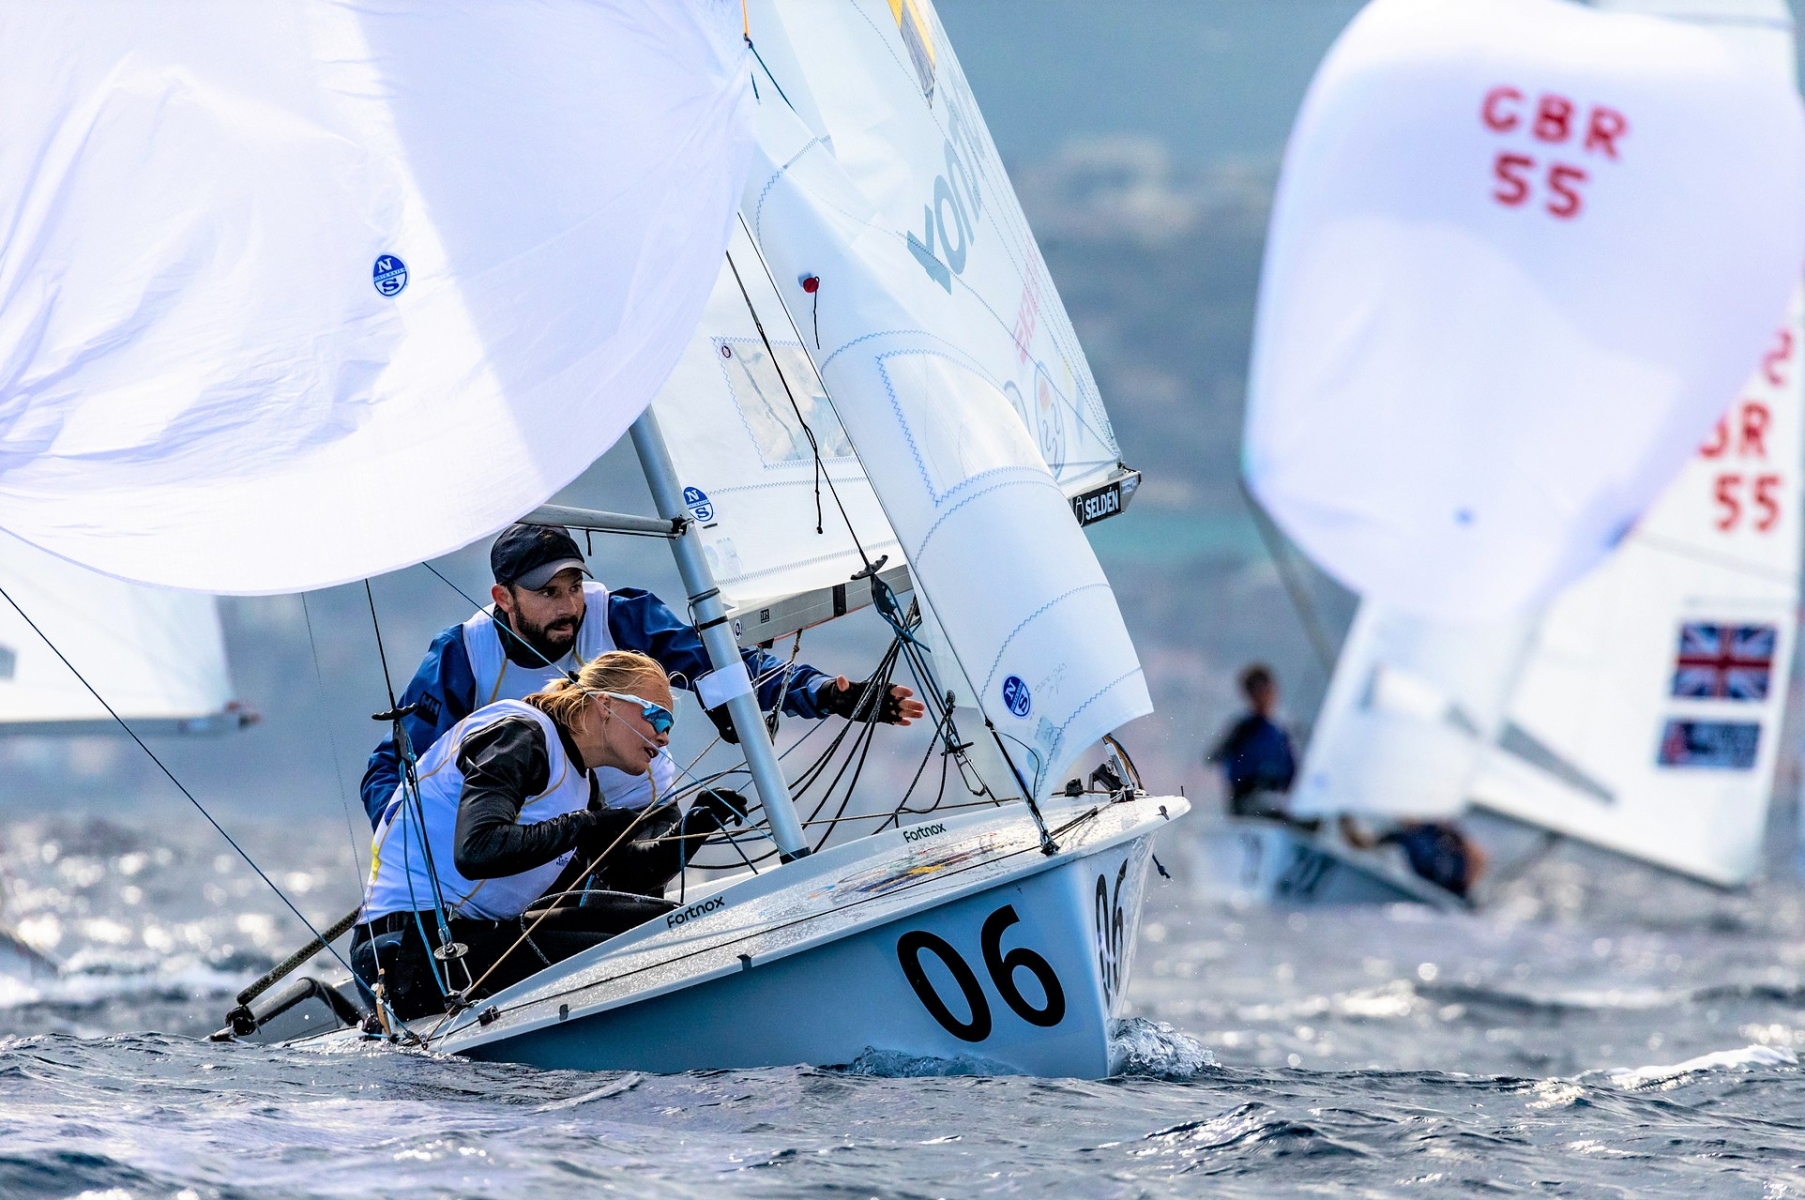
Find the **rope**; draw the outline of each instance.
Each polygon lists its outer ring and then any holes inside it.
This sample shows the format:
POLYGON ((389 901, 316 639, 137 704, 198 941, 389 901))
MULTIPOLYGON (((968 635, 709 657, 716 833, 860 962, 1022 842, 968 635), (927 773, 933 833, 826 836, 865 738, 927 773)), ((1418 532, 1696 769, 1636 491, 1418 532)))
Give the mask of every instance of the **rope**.
POLYGON ((346 820, 354 871, 360 879, 360 889, 363 885, 360 855, 360 840, 350 806, 342 765, 330 722, 325 716, 326 696, 316 639, 306 594, 300 596, 309 640, 310 652, 316 683, 316 690, 321 706, 320 724, 328 742, 340 798, 346 820))
MULTIPOLYGON (((558 910, 556 905, 539 915, 530 926, 525 926, 520 936, 474 981, 462 993, 462 1005, 447 1012, 422 1041, 428 1045, 445 1023, 471 1004, 470 997, 519 946, 528 941, 533 931, 548 917, 558 910)), ((656 794, 655 781, 653 799, 626 828, 580 872, 584 876, 592 875, 602 862, 656 810, 672 806, 670 801, 659 803, 656 794)))
MULTIPOLYGON (((446 957, 444 983, 440 983, 437 968, 433 969, 435 983, 446 993, 450 992, 450 962, 460 955, 454 954, 441 887, 427 832, 423 803, 419 793, 416 759, 410 735, 404 725, 404 715, 397 704, 370 581, 366 578, 364 584, 389 702, 393 741, 402 771, 403 806, 411 805, 414 826, 431 884, 435 921, 446 957)), ((404 869, 412 901, 411 852, 404 837, 404 869)), ((419 910, 415 901, 416 922, 419 910)), ((470 978, 467 966, 464 977, 470 978)))
MULTIPOLYGON (((512 1012, 534 1004, 544 1003, 623 980, 644 973, 661 969, 722 948, 796 927, 818 919, 825 914, 817 912, 773 924, 753 932, 728 938, 718 942, 624 971, 619 974, 541 996, 535 996, 496 1010, 501 1013, 512 1012)), ((911 890, 960 876, 975 870, 1030 853, 1041 853, 1040 847, 1036 845, 1006 852, 994 858, 981 858, 931 874, 906 879, 896 887, 879 894, 863 896, 838 905, 833 911, 843 912, 868 904, 891 898, 911 890)), ((1098 817, 1104 809, 1099 805, 1053 831, 1054 835, 1063 835, 1098 817)))
MULTIPOLYGON (((359 908, 353 917, 362 912, 368 904, 371 882, 360 860, 360 840, 350 806, 341 761, 329 719, 325 715, 326 697, 317 644, 306 594, 302 592, 301 599, 318 694, 322 710, 320 723, 328 741, 340 797, 346 820, 354 873, 357 878, 360 897, 359 908)), ((364 923, 379 979, 383 978, 383 965, 374 941, 376 931, 367 919, 364 923)), ((241 995, 238 1002, 242 1005, 249 1002, 241 995)))
POLYGON ((815 495, 817 511, 817 535, 824 532, 820 494, 821 481, 825 477, 831 495, 867 573, 875 579, 876 569, 865 551, 829 473, 825 471, 815 434, 802 414, 786 376, 782 370, 771 342, 731 254, 727 254, 727 261, 763 345, 799 423, 810 445, 815 468, 815 495))

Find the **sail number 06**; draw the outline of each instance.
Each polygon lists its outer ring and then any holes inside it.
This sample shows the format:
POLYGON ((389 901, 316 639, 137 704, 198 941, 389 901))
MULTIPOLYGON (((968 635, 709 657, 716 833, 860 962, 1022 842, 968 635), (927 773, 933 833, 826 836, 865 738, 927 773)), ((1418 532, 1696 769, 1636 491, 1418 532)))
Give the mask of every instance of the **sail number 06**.
MULTIPOLYGON (((917 930, 903 934, 897 944, 897 956, 906 978, 926 1009, 942 1027, 963 1041, 980 1042, 990 1037, 993 1027, 991 1006, 972 968, 952 945, 933 933, 917 930), (924 952, 938 958, 957 984, 970 1016, 961 1021, 942 997, 921 963, 924 952)), ((1007 1006, 1028 1023, 1044 1028, 1058 1025, 1066 1014, 1066 998, 1058 977, 1048 960, 1029 948, 1018 947, 1005 953, 1000 945, 1005 931, 1021 920, 1011 904, 993 911, 983 923, 980 940, 984 963, 991 982, 1007 1006), (1015 986, 1016 972, 1026 969, 1036 980, 1045 997, 1038 1007, 1015 986)))

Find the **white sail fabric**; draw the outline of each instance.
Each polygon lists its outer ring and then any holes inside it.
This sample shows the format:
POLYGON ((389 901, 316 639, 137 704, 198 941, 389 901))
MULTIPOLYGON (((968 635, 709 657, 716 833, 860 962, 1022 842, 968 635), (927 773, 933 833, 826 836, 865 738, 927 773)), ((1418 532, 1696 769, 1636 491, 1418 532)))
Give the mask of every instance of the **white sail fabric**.
POLYGON ((701 322, 656 403, 656 411, 716 583, 731 609, 745 610, 765 601, 847 582, 865 564, 858 553, 900 561, 900 550, 798 332, 791 322, 744 224, 738 224, 701 322))
POLYGON ((1095 738, 1151 710, 1145 682, 1108 582, 1070 510, 1059 480, 1085 463, 1115 462, 1114 448, 1088 370, 937 17, 925 0, 859 0, 847 4, 759 3, 750 6, 752 37, 771 73, 758 107, 758 155, 742 208, 912 569, 980 704, 1040 794, 1058 783, 1062 769, 1095 738), (1044 385, 1065 419, 1061 453, 1048 456, 1022 419, 1044 385))
POLYGON ((1744 884, 1757 870, 1777 764, 1797 622, 1802 529, 1799 472, 1805 461, 1805 312, 1796 296, 1793 313, 1737 400, 1635 532, 1606 562, 1557 598, 1537 632, 1534 648, 1508 708, 1509 723, 1471 791, 1474 801, 1485 807, 1722 885, 1744 884))
POLYGON ((1444 817, 1462 811, 1484 749, 1502 727, 1505 709, 1532 627, 1523 616, 1485 624, 1451 624, 1429 620, 1373 600, 1363 601, 1345 642, 1308 745, 1289 806, 1294 812, 1313 815, 1350 812, 1412 818, 1444 817))
POLYGON ((1770 70, 1758 70, 1716 29, 1548 0, 1374 0, 1340 38, 1313 81, 1288 147, 1268 243, 1251 371, 1244 468, 1261 503, 1317 562, 1366 597, 1438 620, 1489 619, 1533 607, 1605 555, 1672 477, 1758 357, 1791 292, 1805 246, 1805 125, 1796 91, 1770 70))
MULTIPOLYGON (((238 726, 216 602, 209 596, 132 585, 83 569, 0 532, 0 585, 122 718, 138 732, 213 732, 238 726)), ((115 725, 105 709, 11 605, 0 602, 0 734, 108 731, 115 725)))
MULTIPOLYGON (((909 250, 910 273, 942 289, 943 310, 925 331, 946 338, 981 360, 1068 496, 1101 482, 1119 465, 1120 451, 1093 374, 950 45, 929 0, 859 0, 844 6, 824 6, 813 0, 753 0, 749 7, 751 32, 764 63, 785 104, 821 139, 909 250)), ((834 282, 822 274, 821 311, 834 302, 834 282)), ((794 293, 800 313, 814 313, 816 297, 794 293)), ((746 212, 756 220, 753 192, 746 212)))
MULTIPOLYGON (((1507 726, 1471 790, 1476 804, 1722 885, 1744 884, 1757 871, 1779 752, 1796 625, 1801 539, 1798 473, 1805 455, 1801 360, 1805 316, 1796 293, 1791 313, 1756 370, 1698 452, 1617 552, 1555 601, 1537 632, 1534 649, 1510 703, 1507 726)), ((1797 86, 1792 16, 1783 0, 1609 0, 1606 7, 1710 22, 1749 64, 1797 86)))
POLYGON ((0 173, 0 523, 37 546, 119 577, 211 592, 262 593, 304 590, 395 568, 459 547, 521 515, 587 467, 645 407, 682 352, 715 278, 748 163, 750 100, 738 6, 707 0, 398 1, 374 6, 327 0, 198 0, 188 3, 11 5, 0 18, 0 103, 8 117, 0 173))

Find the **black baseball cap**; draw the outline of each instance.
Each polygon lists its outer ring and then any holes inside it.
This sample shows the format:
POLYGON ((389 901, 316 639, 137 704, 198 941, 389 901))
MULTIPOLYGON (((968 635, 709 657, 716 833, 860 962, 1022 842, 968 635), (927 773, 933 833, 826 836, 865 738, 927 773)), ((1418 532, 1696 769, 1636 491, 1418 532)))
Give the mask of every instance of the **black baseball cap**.
POLYGON ((490 558, 495 583, 505 586, 517 586, 532 590, 543 587, 561 571, 574 568, 586 575, 590 574, 577 544, 565 527, 516 523, 504 531, 492 546, 490 558))

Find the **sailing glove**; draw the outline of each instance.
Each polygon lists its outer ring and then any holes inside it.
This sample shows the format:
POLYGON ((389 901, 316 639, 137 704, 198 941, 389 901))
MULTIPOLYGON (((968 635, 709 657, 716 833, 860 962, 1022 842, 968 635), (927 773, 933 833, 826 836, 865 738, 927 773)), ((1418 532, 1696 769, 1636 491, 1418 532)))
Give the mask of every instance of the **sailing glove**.
MULTIPOLYGON (((728 744, 737 746, 739 739, 733 725, 727 705, 724 704, 715 708, 704 710, 714 724, 721 739, 728 744)), ((774 711, 764 713, 768 735, 774 738, 778 727, 778 714, 774 711)))
POLYGON ((699 795, 689 811, 689 832, 695 832, 697 819, 705 813, 712 824, 712 829, 742 825, 749 810, 749 804, 744 796, 730 789, 717 788, 704 791, 699 795))
POLYGON ((844 690, 838 689, 833 681, 825 682, 816 693, 816 703, 825 713, 863 722, 876 721, 887 724, 896 724, 902 720, 902 699, 895 689, 882 680, 869 679, 861 682, 852 683, 844 690), (874 688, 883 688, 881 702, 874 705, 866 698, 874 688))

